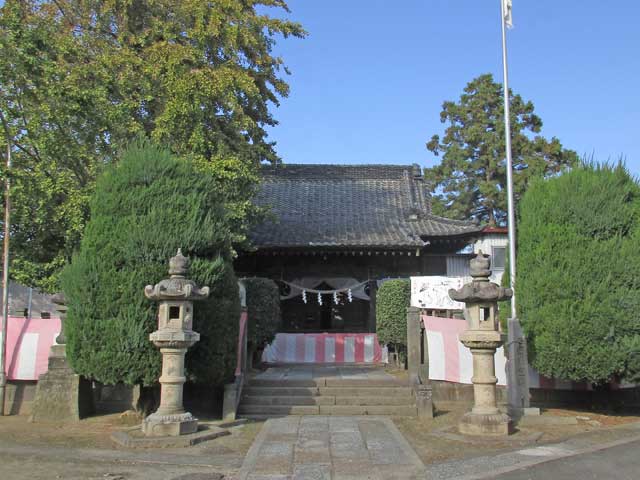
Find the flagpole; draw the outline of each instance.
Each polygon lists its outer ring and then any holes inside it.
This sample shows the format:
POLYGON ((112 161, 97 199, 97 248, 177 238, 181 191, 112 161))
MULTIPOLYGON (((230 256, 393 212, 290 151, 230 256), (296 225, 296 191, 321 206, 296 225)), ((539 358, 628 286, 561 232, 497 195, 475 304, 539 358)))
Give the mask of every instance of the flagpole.
POLYGON ((502 46, 503 61, 505 140, 507 183, 508 226, 509 247, 510 285, 513 290, 513 295, 511 301, 511 314, 508 320, 508 341, 505 345, 508 357, 507 362, 507 393, 509 413, 515 421, 524 415, 540 415, 539 409, 530 407, 527 343, 520 323, 517 317, 516 302, 516 228, 514 206, 513 183, 513 175, 508 75, 506 29, 512 27, 511 0, 500 0, 501 6, 502 46))
POLYGON ((0 110, 0 119, 6 135, 7 148, 6 155, 5 201, 4 222, 3 257, 3 278, 2 283, 3 287, 2 302, 2 339, 0 343, 0 415, 5 415, 5 397, 7 380, 6 369, 6 351, 8 319, 8 300, 9 278, 9 253, 10 213, 11 209, 10 200, 10 172, 12 163, 11 154, 11 146, 12 144, 8 126, 5 118, 0 110))
POLYGON ((508 229, 510 286, 513 290, 513 295, 511 299, 511 318, 517 318, 516 303, 516 293, 515 289, 516 277, 516 241, 513 187, 512 157, 510 115, 510 108, 508 76, 506 22, 508 13, 505 8, 505 0, 500 0, 501 8, 502 44, 503 70, 504 119, 505 127, 506 172, 507 180, 508 229))

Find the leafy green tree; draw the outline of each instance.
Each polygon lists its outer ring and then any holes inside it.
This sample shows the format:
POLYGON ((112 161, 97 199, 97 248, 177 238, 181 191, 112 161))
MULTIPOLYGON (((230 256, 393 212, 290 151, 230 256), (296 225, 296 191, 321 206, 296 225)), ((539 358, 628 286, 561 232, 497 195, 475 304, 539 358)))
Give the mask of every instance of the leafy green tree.
POLYGON ((99 178, 91 202, 91 216, 78 253, 61 274, 62 286, 68 300, 69 309, 65 327, 68 355, 76 372, 104 383, 154 384, 160 372, 160 354, 149 340, 149 334, 157 328, 157 305, 146 299, 143 292, 145 285, 154 284, 168 276, 168 259, 175 255, 179 246, 191 260, 190 277, 200 285, 211 286, 210 299, 195 304, 194 329, 201 334, 201 340, 187 353, 187 368, 190 378, 203 383, 219 385, 229 378, 234 369, 240 310, 238 286, 232 267, 232 214, 225 210, 215 177, 195 167, 192 161, 177 159, 166 150, 143 141, 134 143, 125 153, 120 162, 107 168, 99 178))
POLYGON ((596 383, 606 382, 617 377, 638 380, 640 371, 640 260, 637 249, 640 244, 640 186, 624 167, 584 165, 553 179, 534 181, 520 203, 516 293, 519 314, 530 343, 530 355, 534 367, 547 376, 596 383))
POLYGON ((407 309, 410 305, 411 286, 409 279, 398 279, 386 281, 382 284, 376 294, 376 331, 379 341, 383 344, 393 346, 395 351, 399 353, 403 352, 406 348, 407 338, 407 325, 406 321, 407 309))
MULTIPOLYGON (((427 149, 437 156, 442 155, 441 163, 425 170, 426 178, 432 182, 435 191, 433 206, 434 213, 458 219, 469 220, 473 219, 493 225, 506 223, 506 199, 505 136, 502 85, 494 81, 491 74, 484 74, 471 81, 466 87, 458 102, 445 101, 440 117, 442 123, 448 123, 444 136, 434 135, 427 144, 427 149)), ((534 104, 511 92, 510 105, 514 178, 514 196, 519 199, 533 178, 552 176, 575 164, 578 160, 577 154, 571 150, 564 149, 559 140, 554 137, 549 141, 537 134, 541 131, 542 121, 534 112, 534 104)))
MULTIPOLYGON (((218 179, 217 185, 225 195, 225 201, 238 227, 242 227, 254 213, 251 201, 260 161, 277 161, 273 143, 268 141, 265 128, 277 124, 269 110, 288 94, 288 86, 282 78, 283 60, 271 53, 276 36, 304 37, 305 33, 300 24, 267 15, 265 7, 288 10, 284 0, 212 1, 131 0, 124 2, 109 0, 7 0, 0 10, 0 110, 8 120, 14 145, 13 196, 15 209, 11 228, 14 247, 13 274, 18 281, 52 290, 56 285, 56 275, 76 247, 86 224, 89 200, 97 174, 117 157, 128 142, 142 134, 167 146, 179 156, 189 156, 218 179)), ((236 242, 244 241, 244 228, 235 228, 236 242)))

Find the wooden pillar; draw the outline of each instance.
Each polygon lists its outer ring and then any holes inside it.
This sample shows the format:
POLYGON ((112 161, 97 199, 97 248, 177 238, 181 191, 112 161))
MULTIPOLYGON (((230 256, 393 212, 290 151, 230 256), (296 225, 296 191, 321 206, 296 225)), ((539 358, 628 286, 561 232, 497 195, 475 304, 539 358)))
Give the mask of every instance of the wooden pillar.
POLYGON ((420 327, 419 323, 420 319, 420 310, 415 307, 408 307, 407 310, 406 320, 407 324, 407 358, 409 377, 412 384, 416 383, 420 383, 419 377, 420 357, 420 327))
POLYGON ((410 383, 416 398, 416 404, 419 418, 433 418, 432 386, 428 378, 428 353, 426 349, 424 330, 421 323, 420 309, 415 307, 407 307, 407 359, 410 383))
POLYGON ((369 333, 376 333, 376 305, 377 285, 377 281, 372 279, 369 283, 369 291, 370 301, 369 306, 368 325, 367 329, 369 333))
POLYGON ((426 383, 429 377, 428 352, 428 347, 425 330, 423 328, 420 313, 420 309, 416 307, 407 307, 407 356, 409 375, 413 383, 426 383))

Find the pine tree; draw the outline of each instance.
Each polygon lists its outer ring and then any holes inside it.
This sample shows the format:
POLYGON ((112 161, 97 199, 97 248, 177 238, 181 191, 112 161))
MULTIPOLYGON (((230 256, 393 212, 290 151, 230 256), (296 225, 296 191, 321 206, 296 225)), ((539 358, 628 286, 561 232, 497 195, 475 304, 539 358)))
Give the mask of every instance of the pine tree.
MULTIPOLYGON (((424 171, 426 178, 431 181, 434 189, 433 209, 435 214, 463 220, 476 220, 493 225, 506 223, 506 196, 505 139, 502 84, 495 83, 491 74, 484 74, 469 82, 457 103, 445 101, 440 116, 441 122, 449 124, 442 138, 435 134, 427 144, 427 148, 438 157, 442 153, 442 163, 424 171)), ((511 93, 510 105, 514 175, 514 191, 516 199, 520 198, 533 178, 552 176, 575 164, 579 159, 574 151, 564 149, 558 139, 554 137, 549 141, 537 134, 541 131, 542 121, 534 112, 533 103, 511 93)))

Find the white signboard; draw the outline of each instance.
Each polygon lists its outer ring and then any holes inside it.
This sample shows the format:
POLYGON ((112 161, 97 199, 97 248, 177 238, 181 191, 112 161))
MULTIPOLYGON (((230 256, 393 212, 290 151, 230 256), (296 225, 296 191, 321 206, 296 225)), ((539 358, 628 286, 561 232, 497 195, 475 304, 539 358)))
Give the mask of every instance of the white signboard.
POLYGON ((464 309, 464 303, 451 300, 448 293, 449 289, 460 289, 464 283, 462 278, 439 276, 422 276, 420 277, 411 277, 411 306, 420 308, 446 310, 460 310, 464 309))

